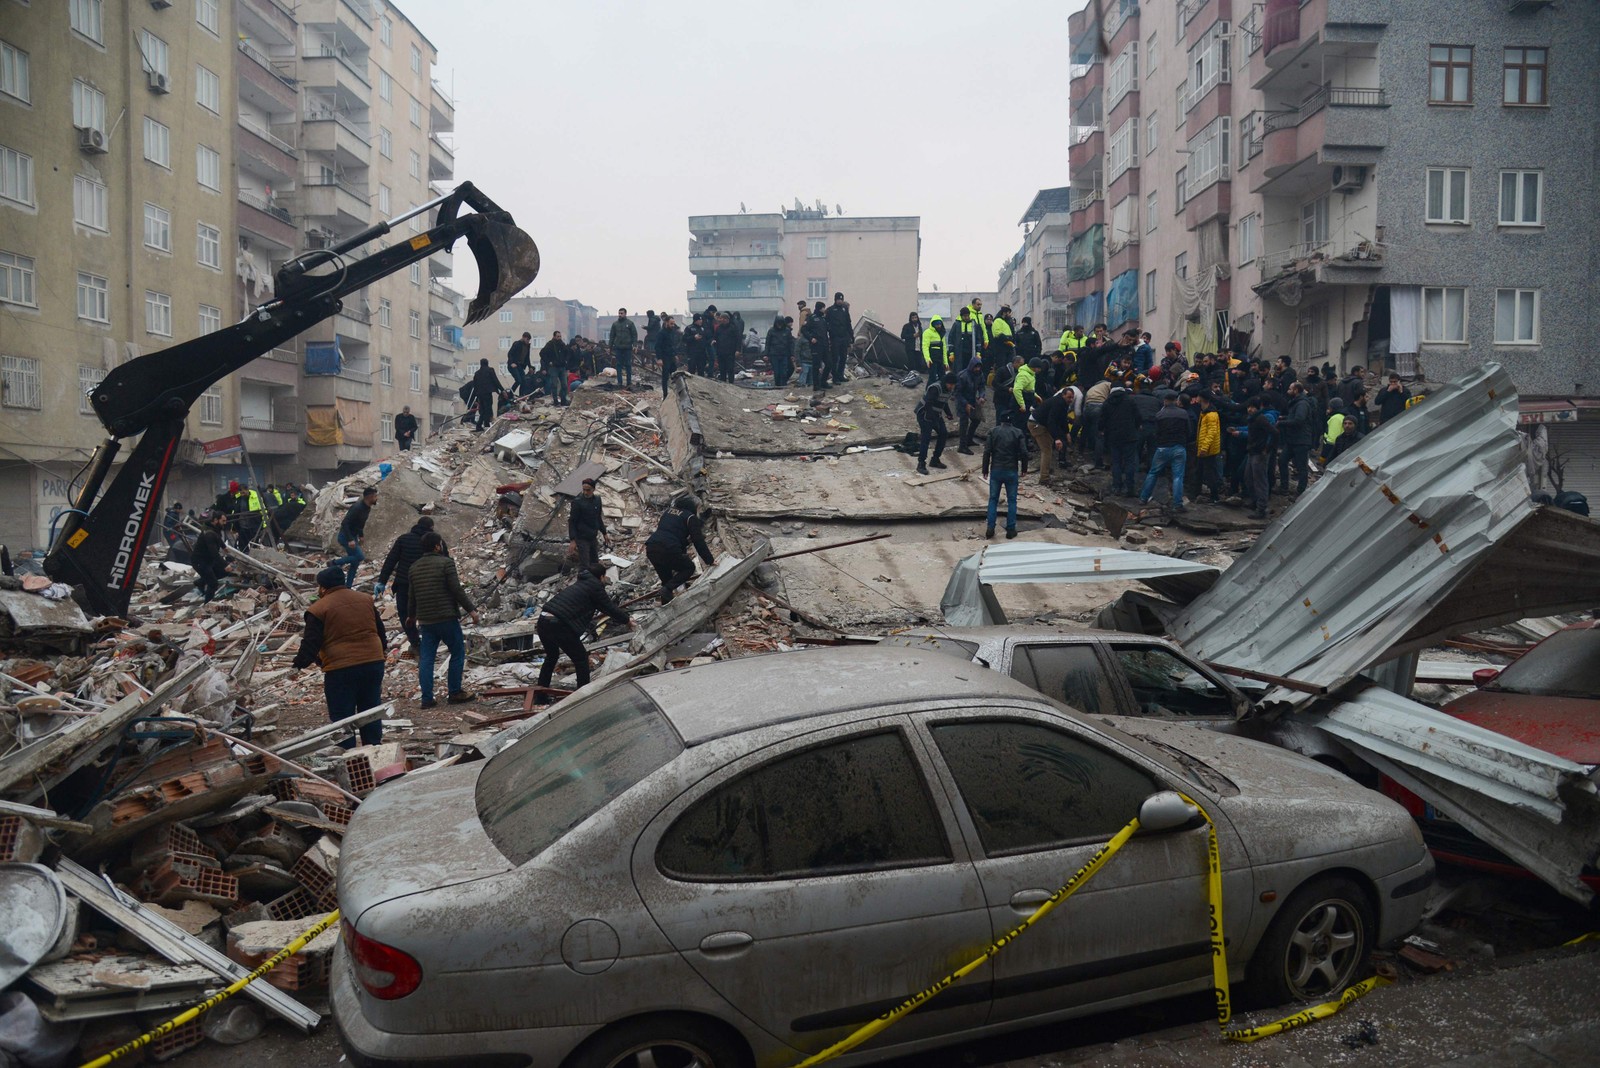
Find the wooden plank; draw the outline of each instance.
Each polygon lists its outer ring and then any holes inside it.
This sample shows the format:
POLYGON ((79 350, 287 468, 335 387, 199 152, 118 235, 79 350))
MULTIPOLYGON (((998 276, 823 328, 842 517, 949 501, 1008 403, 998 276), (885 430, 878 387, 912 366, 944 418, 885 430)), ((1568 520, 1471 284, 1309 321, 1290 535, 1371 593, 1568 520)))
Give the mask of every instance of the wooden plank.
POLYGON ((972 471, 953 471, 921 478, 907 478, 904 483, 909 486, 918 487, 954 479, 963 479, 972 477, 972 471))
MULTIPOLYGON (((122 892, 109 882, 64 856, 57 865, 58 878, 69 892, 119 926, 137 937, 163 958, 175 964, 199 963, 231 983, 249 975, 250 971, 122 892)), ((320 1022, 322 1015, 303 1005, 269 983, 255 982, 245 987, 242 992, 309 1035, 320 1022)))

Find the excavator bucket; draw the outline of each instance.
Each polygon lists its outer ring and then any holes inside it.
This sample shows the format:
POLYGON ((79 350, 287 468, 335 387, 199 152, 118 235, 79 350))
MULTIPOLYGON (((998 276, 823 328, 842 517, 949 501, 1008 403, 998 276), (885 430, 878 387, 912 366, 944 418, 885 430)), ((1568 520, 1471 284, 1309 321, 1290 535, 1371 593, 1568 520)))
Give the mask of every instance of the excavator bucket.
POLYGON ((468 245, 477 263, 480 288, 467 309, 466 324, 482 321, 529 285, 537 276, 540 265, 539 253, 532 238, 515 224, 506 212, 485 212, 476 217, 478 223, 467 236, 468 245))

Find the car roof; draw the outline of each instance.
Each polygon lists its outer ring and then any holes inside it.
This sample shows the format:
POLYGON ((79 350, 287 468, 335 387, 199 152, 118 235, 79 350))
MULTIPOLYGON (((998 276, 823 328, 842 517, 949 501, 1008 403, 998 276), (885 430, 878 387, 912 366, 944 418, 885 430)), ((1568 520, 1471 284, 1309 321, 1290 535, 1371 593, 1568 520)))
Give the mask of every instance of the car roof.
POLYGON ((1003 675, 947 654, 900 648, 840 647, 783 652, 740 658, 637 678, 633 680, 661 709, 688 746, 753 729, 831 715, 838 712, 918 701, 952 700, 1021 699, 1037 704, 1041 695, 1003 675))

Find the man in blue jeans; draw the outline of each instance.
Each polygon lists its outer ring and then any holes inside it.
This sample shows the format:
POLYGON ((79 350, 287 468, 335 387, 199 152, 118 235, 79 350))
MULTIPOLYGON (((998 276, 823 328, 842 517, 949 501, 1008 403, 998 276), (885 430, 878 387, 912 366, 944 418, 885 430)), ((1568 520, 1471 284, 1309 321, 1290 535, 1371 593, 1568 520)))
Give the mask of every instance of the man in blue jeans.
MULTIPOLYGON (((324 674, 324 690, 330 722, 336 722, 381 704, 387 635, 372 597, 346 587, 343 572, 331 565, 317 574, 318 596, 305 613, 302 641, 292 663, 291 678, 316 661, 324 674)), ((383 725, 375 720, 358 728, 361 745, 376 745, 382 741, 383 725)), ((339 745, 353 749, 356 739, 347 737, 339 745)))
POLYGON ((364 528, 378 497, 378 490, 374 487, 365 487, 360 499, 350 506, 342 522, 337 537, 338 544, 345 550, 345 555, 331 560, 332 566, 346 568, 346 586, 354 586, 359 564, 366 558, 363 550, 364 528))
POLYGON ((1171 478, 1173 511, 1186 512, 1183 502, 1183 488, 1187 457, 1187 447, 1192 435, 1192 422, 1189 416, 1178 404, 1179 394, 1172 390, 1164 390, 1161 394, 1163 405, 1155 420, 1155 452, 1150 470, 1144 482, 1140 495, 1140 502, 1149 504, 1155 490, 1158 478, 1163 471, 1169 472, 1171 478))
POLYGON ((1003 486, 1007 493, 1006 538, 1011 539, 1017 536, 1017 499, 1020 473, 1026 473, 1028 452, 1027 439, 1023 432, 1011 423, 997 421, 996 426, 988 433, 982 459, 982 471, 990 480, 986 536, 992 538, 995 534, 1000 491, 1003 486))
POLYGON ((434 686, 435 662, 438 648, 442 643, 448 649, 447 700, 451 703, 465 703, 475 699, 475 695, 462 690, 466 650, 460 618, 462 611, 476 624, 475 606, 462 587, 455 562, 446 553, 443 539, 437 532, 429 531, 421 539, 422 556, 410 568, 410 610, 420 633, 419 680, 422 692, 421 708, 435 707, 434 686))

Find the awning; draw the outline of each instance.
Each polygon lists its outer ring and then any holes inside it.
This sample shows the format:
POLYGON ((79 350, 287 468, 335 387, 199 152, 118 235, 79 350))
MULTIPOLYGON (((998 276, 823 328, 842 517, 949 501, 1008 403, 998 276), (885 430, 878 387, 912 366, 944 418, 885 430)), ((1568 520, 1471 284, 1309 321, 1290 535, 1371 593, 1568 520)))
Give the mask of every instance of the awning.
POLYGON ((1027 543, 991 545, 961 561, 954 569, 940 604, 946 623, 952 626, 979 626, 1005 624, 1007 620, 988 586, 997 583, 1048 583, 1140 581, 1166 596, 1187 601, 1216 581, 1219 570, 1213 566, 1150 553, 1114 549, 1027 543))

